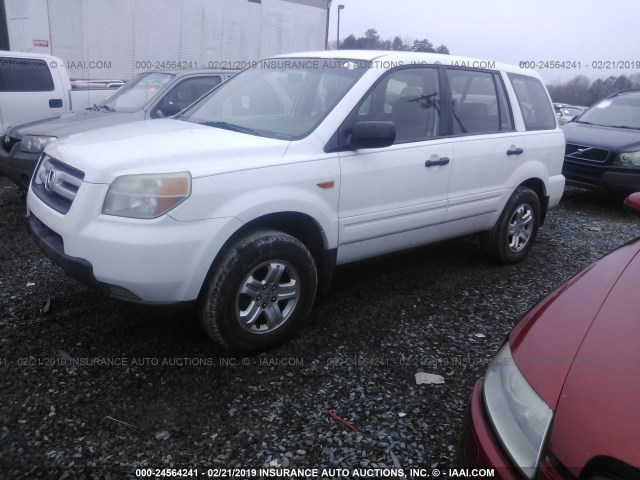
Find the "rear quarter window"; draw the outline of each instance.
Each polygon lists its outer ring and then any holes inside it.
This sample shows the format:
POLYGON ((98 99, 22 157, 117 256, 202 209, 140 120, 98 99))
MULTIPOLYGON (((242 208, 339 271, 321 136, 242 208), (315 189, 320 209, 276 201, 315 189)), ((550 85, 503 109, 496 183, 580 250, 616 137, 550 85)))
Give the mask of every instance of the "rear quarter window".
POLYGON ((446 70, 452 98, 453 130, 454 135, 467 134, 492 133, 513 130, 513 123, 504 92, 504 87, 497 74, 492 72, 450 68, 446 70))
POLYGON ((5 92, 41 92, 54 90, 54 83, 48 65, 44 60, 34 59, 0 57, 0 91, 5 92))
POLYGON ((516 95, 524 120, 525 126, 527 130, 540 130, 555 129, 557 126, 556 118, 551 104, 545 88, 541 82, 536 78, 518 74, 509 73, 508 76, 515 91, 516 95))

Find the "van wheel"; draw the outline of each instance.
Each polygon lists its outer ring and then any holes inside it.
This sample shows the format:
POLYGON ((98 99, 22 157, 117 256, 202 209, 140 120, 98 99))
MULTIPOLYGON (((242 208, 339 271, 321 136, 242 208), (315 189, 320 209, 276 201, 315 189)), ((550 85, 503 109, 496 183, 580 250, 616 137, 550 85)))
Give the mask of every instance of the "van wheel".
POLYGON ((226 251, 205 284, 201 295, 198 314, 202 325, 211 338, 220 346, 228 350, 243 352, 266 350, 275 346, 292 336, 308 315, 315 297, 317 285, 317 271, 313 257, 305 245, 295 238, 281 232, 261 230, 241 238, 226 251))
POLYGON ((526 187, 520 186, 515 191, 507 203, 495 226, 491 230, 481 233, 480 242, 483 252, 503 263, 510 264, 519 262, 524 258, 532 246, 538 230, 540 219, 540 200, 534 191, 526 187))

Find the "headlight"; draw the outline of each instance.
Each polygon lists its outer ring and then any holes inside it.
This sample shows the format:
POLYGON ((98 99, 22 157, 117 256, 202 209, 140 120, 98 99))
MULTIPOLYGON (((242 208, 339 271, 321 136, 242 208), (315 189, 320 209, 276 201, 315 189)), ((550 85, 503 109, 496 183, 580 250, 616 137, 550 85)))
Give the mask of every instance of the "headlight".
POLYGON ((522 375, 515 363, 507 343, 494 358, 485 376, 483 386, 483 398, 489 419, 502 445, 517 466, 527 478, 534 479, 542 454, 543 448, 553 417, 553 411, 537 394, 522 375))
POLYGON ((626 153, 622 153, 617 156, 614 161, 613 164, 625 166, 635 167, 636 166, 640 166, 640 152, 630 152, 626 153))
POLYGON ((47 144, 57 139, 57 137, 51 136, 45 136, 25 135, 22 139, 20 148, 23 152, 34 153, 41 153, 44 149, 47 144))
POLYGON ((191 176, 187 171, 177 173, 137 175, 130 175, 118 177, 111 185, 105 199, 102 212, 108 215, 144 219, 156 218, 166 213, 188 198, 191 192, 191 176))

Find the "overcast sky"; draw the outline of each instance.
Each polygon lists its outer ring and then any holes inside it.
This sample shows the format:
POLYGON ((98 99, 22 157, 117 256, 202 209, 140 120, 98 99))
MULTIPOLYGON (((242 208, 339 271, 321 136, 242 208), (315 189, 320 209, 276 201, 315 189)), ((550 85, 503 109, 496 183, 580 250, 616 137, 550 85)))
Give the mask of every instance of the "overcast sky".
POLYGON ((580 69, 564 70, 536 69, 548 83, 564 81, 583 73, 592 79, 614 75, 640 73, 640 32, 638 24, 640 17, 640 0, 370 0, 333 0, 331 10, 329 40, 336 42, 337 5, 341 4, 345 6, 340 15, 340 40, 352 33, 359 38, 369 28, 375 28, 383 41, 397 35, 406 40, 427 38, 435 47, 444 43, 454 55, 474 57, 514 64, 524 61, 574 61, 582 64, 580 69), (595 69, 591 63, 598 62, 633 61, 633 68, 623 70, 595 69))

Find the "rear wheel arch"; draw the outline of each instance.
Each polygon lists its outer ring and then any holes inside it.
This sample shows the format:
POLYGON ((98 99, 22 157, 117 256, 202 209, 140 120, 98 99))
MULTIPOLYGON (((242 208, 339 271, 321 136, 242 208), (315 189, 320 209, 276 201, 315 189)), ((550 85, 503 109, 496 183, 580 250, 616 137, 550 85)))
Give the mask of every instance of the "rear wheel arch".
POLYGON ((514 191, 507 202, 496 223, 491 229, 480 233, 480 245, 483 252, 501 263, 509 264, 516 263, 524 259, 531 247, 535 238, 540 224, 541 210, 540 199, 537 193, 526 185, 519 185, 514 191))
POLYGON ((545 220, 548 209, 549 200, 546 187, 543 181, 539 178, 530 178, 519 185, 530 189, 535 192, 539 200, 540 204, 540 226, 543 225, 545 220))

